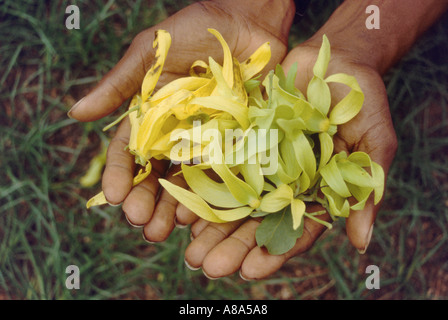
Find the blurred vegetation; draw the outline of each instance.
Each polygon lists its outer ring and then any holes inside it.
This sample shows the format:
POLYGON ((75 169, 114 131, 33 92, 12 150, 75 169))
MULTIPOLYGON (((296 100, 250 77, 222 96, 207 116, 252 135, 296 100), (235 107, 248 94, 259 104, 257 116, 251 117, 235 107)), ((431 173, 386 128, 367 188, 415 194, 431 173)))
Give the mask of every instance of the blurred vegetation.
MULTIPOLYGON (((346 238, 342 220, 307 253, 292 259, 278 272, 268 279, 256 282, 245 282, 236 275, 213 281, 204 277, 201 271, 191 271, 184 266, 184 251, 190 240, 188 230, 176 229, 165 243, 150 245, 142 240, 141 230, 129 227, 120 208, 106 206, 85 210, 85 201, 99 190, 99 185, 87 189, 79 187, 79 179, 87 169, 91 158, 100 151, 101 142, 109 138, 101 129, 111 120, 107 118, 93 123, 79 123, 66 117, 66 112, 80 98, 117 62, 138 32, 161 21, 192 1, 156 0, 152 1, 130 0, 50 1, 4 0, 0 8, 0 103, 2 114, 0 118, 0 167, 0 299, 379 299, 448 299, 448 231, 448 134, 447 130, 448 36, 448 19, 444 16, 385 77, 393 118, 399 141, 399 150, 390 172, 385 202, 376 222, 372 242, 366 254, 359 255, 346 238), (365 289, 365 267, 373 263, 381 269, 381 290, 365 289), (81 30, 65 29, 65 8, 72 3, 81 9, 81 30), (78 291, 65 288, 65 268, 72 263, 80 267, 81 287, 78 291)), ((341 1, 312 1, 305 15, 291 31, 291 44, 303 41, 319 28, 341 1)))

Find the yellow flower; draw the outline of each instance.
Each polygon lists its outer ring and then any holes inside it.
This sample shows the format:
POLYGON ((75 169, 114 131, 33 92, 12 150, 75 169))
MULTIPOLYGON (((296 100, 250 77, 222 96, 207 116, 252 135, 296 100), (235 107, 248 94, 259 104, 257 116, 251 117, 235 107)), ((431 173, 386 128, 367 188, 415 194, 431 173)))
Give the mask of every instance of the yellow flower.
POLYGON ((324 34, 322 46, 319 52, 318 57, 313 69, 314 76, 309 83, 307 89, 307 101, 302 100, 298 107, 302 109, 301 116, 304 120, 308 130, 320 132, 327 132, 331 137, 337 132, 337 126, 346 123, 355 117, 361 109, 364 101, 364 95, 355 77, 344 73, 333 74, 325 78, 330 58, 330 44, 327 37, 324 34), (348 86, 351 90, 343 99, 330 109, 332 100, 330 89, 327 83, 339 83, 348 86))
MULTIPOLYGON (((154 89, 164 66, 172 39, 166 31, 159 30, 153 44, 156 49, 156 59, 144 79, 140 92, 133 97, 127 112, 116 121, 128 115, 131 123, 129 150, 135 157, 135 161, 143 167, 133 181, 136 186, 151 173, 151 159, 164 159, 181 163, 181 173, 191 191, 159 178, 160 184, 176 199, 200 217, 211 222, 221 223, 242 219, 249 216, 258 217, 270 216, 262 222, 262 233, 268 231, 274 235, 278 224, 282 224, 282 233, 271 244, 270 235, 256 239, 279 254, 294 244, 303 231, 304 216, 331 228, 331 224, 317 218, 317 215, 328 212, 333 219, 349 216, 350 210, 362 210, 373 191, 375 205, 380 201, 384 191, 384 170, 364 152, 355 152, 349 155, 343 152, 333 155, 334 149, 333 138, 338 126, 351 120, 359 113, 364 101, 364 95, 354 76, 341 73, 326 76, 330 57, 330 44, 325 34, 313 71, 313 76, 308 85, 306 95, 295 88, 296 64, 286 75, 279 64, 261 83, 256 76, 269 62, 271 55, 269 43, 262 45, 247 60, 240 62, 233 56, 225 40, 217 30, 209 29, 222 46, 224 57, 222 67, 210 56, 208 62, 198 60, 191 65, 190 75, 170 82, 154 93, 154 89), (339 83, 350 87, 349 93, 337 103, 333 103, 329 83, 339 83), (306 213, 306 202, 319 202, 327 210, 313 213, 306 213), (240 134, 228 140, 227 129, 237 130, 240 134), (212 180, 206 170, 212 171, 217 178, 212 180), (274 172, 269 161, 274 161, 276 165, 274 172), (277 246, 287 239, 288 246, 277 246), (210 129, 217 134, 212 137, 208 135, 210 129)), ((87 207, 106 203, 105 195, 101 193, 89 200, 87 207)))
POLYGON ((374 192, 374 204, 378 204, 382 197, 384 190, 384 172, 381 166, 371 160, 369 156, 363 152, 355 152, 347 156, 346 152, 340 152, 332 157, 328 164, 321 170, 322 179, 320 185, 323 193, 328 201, 330 213, 335 216, 348 217, 351 210, 362 210, 371 193, 374 192), (356 203, 350 205, 348 199, 353 196, 356 200, 356 203), (369 169, 370 174, 365 168, 369 169))
MULTIPOLYGON (((248 59, 240 65, 237 60, 232 57, 230 49, 220 33, 216 30, 208 29, 219 41, 224 51, 224 58, 222 67, 210 56, 208 64, 198 61, 193 64, 192 69, 199 65, 206 68, 205 76, 194 75, 175 80, 162 88, 151 97, 150 97, 164 64, 168 50, 170 38, 168 33, 159 31, 156 41, 157 50, 155 63, 148 73, 142 86, 142 104, 140 108, 130 113, 132 129, 129 148, 130 152, 136 156, 137 162, 143 165, 152 158, 170 158, 167 156, 174 142, 166 144, 168 136, 175 130, 192 128, 194 120, 198 119, 207 121, 213 119, 235 119, 243 129, 247 129, 249 122, 247 116, 247 95, 244 89, 244 82, 262 69, 269 60, 270 56, 269 44, 265 44, 248 59), (158 70, 157 74, 154 70, 158 70)), ((134 104, 138 104, 139 99, 135 99, 134 104)))
MULTIPOLYGON (((198 146, 193 138, 190 142, 191 152, 187 152, 176 159, 170 159, 171 152, 177 141, 171 139, 174 132, 178 130, 194 130, 194 120, 201 120, 202 124, 218 129, 222 133, 225 129, 239 127, 245 130, 249 128, 247 96, 244 84, 263 69, 270 59, 271 54, 269 43, 265 43, 246 60, 240 63, 232 56, 230 49, 222 36, 217 30, 209 29, 222 45, 224 56, 222 67, 210 56, 208 66, 205 62, 197 61, 191 67, 190 76, 177 79, 167 84, 153 94, 155 87, 162 72, 171 43, 171 36, 165 30, 158 30, 153 45, 156 49, 155 60, 145 77, 142 84, 141 91, 133 97, 127 112, 111 125, 119 121, 128 115, 131 123, 131 131, 128 151, 135 156, 136 163, 144 167, 134 179, 134 186, 143 180, 151 171, 150 159, 162 159, 182 161, 188 161, 196 154, 199 146, 199 155, 208 155, 207 139, 200 139, 203 143, 198 146), (198 75, 194 71, 198 66, 206 69, 205 73, 198 75)), ((88 201, 87 207, 106 203, 105 195, 102 192, 88 201)))
MULTIPOLYGON (((182 170, 185 180, 193 192, 188 191, 161 179, 162 186, 180 202, 204 219, 216 222, 229 221, 242 218, 248 215, 259 216, 280 211, 290 205, 294 230, 299 227, 304 215, 317 219, 306 213, 305 199, 324 202, 317 198, 317 191, 320 186, 329 203, 330 213, 339 216, 347 215, 346 207, 341 208, 340 203, 348 202, 347 197, 354 195, 360 201, 351 209, 359 209, 365 202, 365 198, 374 188, 377 195, 382 193, 378 165, 369 161, 369 166, 376 174, 368 186, 352 183, 350 191, 341 195, 325 184, 329 182, 338 192, 343 182, 333 178, 341 169, 353 182, 365 170, 347 160, 351 165, 340 164, 340 168, 334 165, 335 159, 340 159, 342 155, 331 158, 334 149, 332 137, 338 125, 348 122, 358 113, 363 104, 364 96, 354 77, 344 74, 334 74, 324 79, 330 57, 330 49, 328 40, 325 36, 314 69, 314 77, 309 83, 306 98, 294 85, 297 67, 293 66, 287 76, 279 66, 262 81, 269 99, 264 99, 258 82, 246 82, 249 103, 248 118, 251 129, 273 129, 279 132, 277 143, 278 153, 278 170, 273 174, 263 174, 263 166, 258 162, 250 167, 252 171, 248 174, 248 163, 244 163, 231 170, 224 164, 212 164, 211 169, 222 179, 221 184, 211 179, 197 167, 182 166, 182 170), (352 90, 330 110, 331 101, 330 82, 338 82, 349 86, 352 90), (317 151, 312 135, 317 137, 320 147, 317 151)), ((224 95, 231 91, 226 82, 219 76, 220 90, 224 95)), ((356 154, 349 159, 362 158, 365 162, 367 155, 356 154)), ((210 70, 206 70, 203 74, 208 75, 215 74, 212 62, 210 70)), ((218 99, 206 107, 221 103, 218 99)), ((205 62, 197 62, 196 66, 204 66, 205 62)), ((269 145, 266 150, 273 150, 274 145, 269 145)), ((246 100, 244 93, 237 97, 246 100)), ((241 127, 247 127, 240 122, 241 127)))

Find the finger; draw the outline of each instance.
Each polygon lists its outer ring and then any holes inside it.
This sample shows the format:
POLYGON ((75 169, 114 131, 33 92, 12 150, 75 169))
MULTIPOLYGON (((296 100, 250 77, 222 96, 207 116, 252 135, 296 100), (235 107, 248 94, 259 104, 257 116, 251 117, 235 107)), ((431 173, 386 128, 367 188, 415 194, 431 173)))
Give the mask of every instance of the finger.
POLYGON ((260 222, 254 219, 249 219, 228 237, 217 244, 205 257, 202 265, 203 271, 209 278, 217 278, 227 276, 237 271, 240 267, 247 254, 256 246, 255 233, 256 229, 260 223, 260 222))
POLYGON ((155 204, 159 189, 159 184, 158 179, 163 175, 164 175, 169 163, 168 161, 162 161, 152 160, 152 169, 150 174, 144 181, 133 187, 123 203, 122 208, 129 223, 134 226, 142 226, 150 221, 154 211, 155 204))
MULTIPOLYGON (((265 278, 274 273, 278 270, 292 257, 305 252, 310 248, 326 229, 324 225, 310 219, 306 218, 304 220, 304 230, 302 236, 297 241, 294 247, 283 255, 271 255, 265 248, 255 247, 247 254, 241 266, 240 275, 244 280, 261 279, 265 278)), ((328 215, 323 215, 318 217, 328 222, 332 220, 328 215)), ((317 210, 317 206, 315 209, 311 209, 309 212, 317 210)))
POLYGON ((176 226, 181 227, 183 227, 191 224, 197 221, 199 218, 197 215, 181 203, 178 203, 176 210, 175 220, 176 226))
POLYGON ((197 237, 210 223, 209 221, 203 219, 199 219, 191 225, 191 235, 193 239, 197 237))
POLYGON ((208 223, 201 219, 192 226, 192 231, 195 238, 194 239, 187 248, 185 252, 185 260, 188 266, 195 268, 198 268, 202 266, 204 259, 207 255, 214 247, 231 234, 243 223, 240 220, 226 223, 208 223), (197 228, 194 233, 193 228, 197 228))
POLYGON ((107 153, 105 169, 102 178, 102 189, 108 202, 113 205, 121 204, 132 188, 134 174, 135 162, 133 156, 124 148, 129 145, 130 127, 130 123, 128 118, 126 117, 120 125, 115 136, 110 142, 107 153))
MULTIPOLYGON (((156 242, 165 241, 175 226, 174 222, 176 209, 178 202, 174 197, 169 194, 166 190, 162 189, 150 221, 145 225, 143 230, 145 239, 151 242, 156 242)), ((187 186, 185 181, 181 175, 174 175, 180 170, 180 166, 173 166, 169 168, 165 179, 181 187, 186 188, 187 186)))

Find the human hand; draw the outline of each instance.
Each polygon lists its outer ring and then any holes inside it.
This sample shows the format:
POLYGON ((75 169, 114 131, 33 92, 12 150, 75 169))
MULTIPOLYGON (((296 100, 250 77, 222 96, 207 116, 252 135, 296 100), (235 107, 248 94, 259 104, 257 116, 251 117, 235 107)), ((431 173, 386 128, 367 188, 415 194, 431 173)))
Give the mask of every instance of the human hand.
MULTIPOLYGON (((192 225, 192 234, 194 239, 187 249, 185 256, 187 265, 193 268, 201 267, 207 276, 214 278, 230 275, 239 269, 242 277, 246 279, 259 279, 264 278, 276 271, 290 258, 309 249, 326 228, 321 224, 305 218, 303 235, 292 249, 283 255, 269 255, 266 250, 256 245, 255 232, 260 222, 252 219, 224 224, 210 223, 200 220, 192 225)), ((370 155, 371 159, 382 166, 386 175, 393 159, 397 145, 397 142, 391 119, 385 87, 379 71, 352 58, 351 53, 332 45, 332 57, 326 76, 337 73, 348 73, 356 78, 365 96, 364 105, 359 114, 349 122, 338 127, 338 133, 334 136, 335 152, 345 151, 349 154, 356 151, 363 151, 370 155)), ((346 222, 346 231, 351 243, 361 253, 365 252, 372 236, 373 224, 380 205, 374 205, 372 197, 363 210, 351 212, 346 222)), ((295 85, 301 91, 306 93, 307 85, 313 75, 313 68, 321 43, 311 39, 289 52, 282 64, 285 71, 289 70, 294 62, 298 62, 298 75, 295 85)), ((346 86, 339 85, 330 85, 333 101, 340 101, 348 92, 346 86)), ((316 205, 307 209, 307 213, 323 209, 316 205)), ((178 220, 183 221, 182 212, 178 211, 178 220)), ((324 220, 331 221, 328 215, 324 220)))
MULTIPOLYGON (((312 69, 323 34, 327 35, 332 47, 332 58, 326 75, 342 72, 354 75, 365 95, 364 105, 360 112, 354 119, 338 128, 338 133, 334 138, 335 152, 342 151, 349 153, 356 151, 363 151, 370 155, 371 159, 382 166, 386 177, 397 148, 397 142, 389 110, 385 87, 381 77, 410 49, 415 42, 448 8, 448 2, 433 0, 424 2, 413 0, 405 6, 401 2, 373 0, 368 4, 377 6, 381 12, 381 28, 373 30, 366 28, 366 4, 356 0, 345 0, 313 37, 290 52, 283 63, 283 68, 286 72, 294 62, 300 63, 296 85, 302 92, 306 92, 306 86, 312 75, 312 69)), ((244 222, 234 222, 226 224, 214 224, 200 220, 192 225, 192 234, 194 239, 186 251, 186 263, 193 268, 202 267, 205 274, 213 278, 225 276, 239 270, 242 277, 248 279, 261 279, 275 272, 291 257, 308 250, 324 230, 324 225, 305 219, 303 235, 289 252, 279 256, 269 255, 267 251, 256 246, 255 231, 260 222, 253 219, 244 222)), ((365 251, 369 243, 379 205, 374 206, 372 199, 362 211, 352 211, 346 222, 346 231, 350 241, 361 253, 365 251)), ((345 94, 347 89, 340 86, 331 85, 336 102, 345 94)), ((178 219, 189 218, 189 214, 182 210, 178 210, 178 219)), ((319 211, 319 207, 307 208, 307 212, 319 211)))
MULTIPOLYGON (((69 112, 69 116, 80 121, 94 121, 111 113, 140 88, 142 81, 154 58, 155 51, 152 46, 156 29, 164 29, 172 35, 171 47, 161 76, 158 83, 157 89, 177 78, 188 75, 191 64, 197 60, 207 60, 210 55, 218 61, 222 59, 222 50, 215 38, 206 29, 211 28, 219 30, 227 42, 237 60, 243 61, 262 44, 269 41, 271 45, 272 55, 269 63, 265 70, 270 70, 283 59, 286 53, 288 35, 294 14, 294 4, 291 0, 271 1, 250 0, 246 1, 228 0, 214 0, 194 3, 157 25, 138 34, 124 56, 90 93, 78 102, 69 112)), ((172 176, 178 168, 169 166, 168 161, 152 161, 152 173, 137 186, 132 187, 135 165, 132 155, 124 150, 128 143, 130 134, 130 125, 127 117, 121 124, 115 136, 111 141, 108 149, 106 167, 103 175, 102 188, 108 202, 113 205, 123 204, 122 208, 129 222, 135 226, 144 226, 143 235, 149 241, 162 241, 167 238, 174 226, 174 220, 177 201, 163 190, 158 199, 159 187, 158 178, 164 177, 172 182, 185 187, 185 182, 178 176, 172 176)))

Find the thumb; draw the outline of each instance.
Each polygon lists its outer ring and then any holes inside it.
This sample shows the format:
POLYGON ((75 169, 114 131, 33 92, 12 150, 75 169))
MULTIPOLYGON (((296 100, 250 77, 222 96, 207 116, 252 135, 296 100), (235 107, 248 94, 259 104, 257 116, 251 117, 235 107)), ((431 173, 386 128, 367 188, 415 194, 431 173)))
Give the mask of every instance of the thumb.
MULTIPOLYGON (((366 134, 359 145, 358 151, 363 151, 370 155, 371 160, 377 163, 383 168, 385 176, 384 184, 386 185, 387 175, 395 154, 397 147, 397 141, 393 128, 385 128, 382 126, 378 126, 366 134)), ((346 230, 348 238, 354 247, 362 254, 366 251, 371 239, 373 231, 373 226, 382 201, 376 205, 374 203, 373 195, 372 193, 363 210, 356 211, 352 210, 346 221, 346 230)))
POLYGON ((95 121, 111 113, 121 106, 123 102, 137 92, 141 84, 146 73, 146 69, 150 67, 154 56, 154 50, 152 46, 155 36, 155 29, 151 28, 142 32, 135 37, 126 53, 113 69, 109 71, 93 90, 74 105, 68 113, 68 116, 79 121, 95 121))

